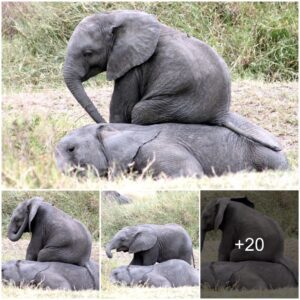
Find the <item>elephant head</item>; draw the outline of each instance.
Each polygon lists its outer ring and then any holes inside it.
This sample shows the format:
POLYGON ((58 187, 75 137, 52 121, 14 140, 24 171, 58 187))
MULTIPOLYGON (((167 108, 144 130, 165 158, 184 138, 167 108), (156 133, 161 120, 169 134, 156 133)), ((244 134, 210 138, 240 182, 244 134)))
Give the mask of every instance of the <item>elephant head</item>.
POLYGON ((218 198, 211 201, 208 204, 204 209, 202 213, 201 220, 201 251, 203 248, 206 232, 208 231, 215 230, 219 229, 222 224, 225 212, 227 207, 231 202, 231 201, 236 202, 238 202, 248 206, 252 208, 254 208, 254 204, 246 197, 240 197, 236 198, 218 198))
POLYGON ((24 201, 17 206, 13 212, 9 226, 8 231, 8 238, 12 241, 16 241, 20 239, 24 231, 25 232, 31 232, 31 224, 35 217, 39 207, 43 200, 42 198, 38 197, 34 197, 34 198, 24 201))
POLYGON ((154 16, 138 11, 114 11, 107 13, 100 13, 87 17, 80 22, 75 29, 69 41, 67 49, 67 53, 64 66, 64 79, 67 86, 76 99, 87 112, 95 122, 100 123, 105 121, 85 92, 81 83, 102 72, 107 71, 107 80, 115 80, 121 77, 132 68, 141 64, 148 60, 153 54, 157 45, 160 32, 160 27, 159 23, 154 16))
POLYGON ((122 251, 124 252, 135 253, 148 250, 152 248, 157 242, 157 237, 155 233, 149 228, 139 225, 141 226, 134 226, 126 227, 119 231, 107 245, 106 248, 106 253, 109 258, 112 258, 112 249, 116 249, 117 252, 122 251))
POLYGON ((132 281, 132 277, 130 273, 130 266, 121 266, 117 268, 116 268, 111 271, 110 277, 110 281, 112 284, 119 285, 129 285, 132 281))
POLYGON ((133 125, 127 125, 126 130, 120 130, 108 125, 89 125, 75 130, 61 140, 56 147, 55 154, 57 166, 62 172, 67 173, 70 171, 75 171, 79 169, 79 175, 84 175, 86 167, 91 166, 99 176, 106 176, 109 171, 113 171, 113 175, 126 171, 136 155, 140 147, 145 143, 151 140, 158 135, 158 131, 153 129, 137 131, 131 129, 133 125))

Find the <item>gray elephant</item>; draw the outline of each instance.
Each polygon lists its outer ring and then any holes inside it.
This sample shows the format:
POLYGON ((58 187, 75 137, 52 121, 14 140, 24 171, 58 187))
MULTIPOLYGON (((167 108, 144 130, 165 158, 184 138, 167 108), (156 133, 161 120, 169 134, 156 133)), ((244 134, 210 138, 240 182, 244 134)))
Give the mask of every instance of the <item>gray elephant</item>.
MULTIPOLYGON (((99 176, 114 176, 131 171, 142 173, 147 168, 150 174, 157 177, 163 174, 169 177, 200 177, 204 175, 212 176, 244 170, 254 170, 261 171, 267 169, 278 169, 283 170, 288 168, 288 163, 283 151, 276 152, 242 137, 223 127, 202 125, 172 124, 161 124, 145 126, 129 124, 98 124, 86 126, 75 130, 63 138, 56 146, 55 153, 57 165, 60 170, 67 173, 71 170, 78 174, 85 174, 87 166, 91 166, 99 176)), ((239 124, 267 140, 275 140, 273 136, 259 127, 252 124, 243 118, 238 117, 239 124)))
POLYGON ((112 202, 120 204, 120 205, 125 204, 129 204, 131 202, 126 196, 122 195, 116 191, 102 191, 101 194, 101 200, 104 201, 112 202))
POLYGON ((152 224, 143 224, 145 225, 129 226, 124 228, 117 232, 110 242, 106 246, 106 253, 109 258, 112 258, 112 250, 115 249, 119 252, 120 251, 134 253, 134 257, 129 265, 142 265, 146 266, 172 259, 182 259, 190 264, 193 257, 192 241, 189 235, 182 226, 175 224, 158 225, 152 224))
MULTIPOLYGON (((201 285, 214 289, 229 287, 239 289, 273 289, 289 287, 297 287, 298 285, 290 271, 283 265, 278 263, 265 262, 261 261, 222 262, 209 262, 201 264, 201 285)), ((297 269, 297 265, 291 261, 291 264, 294 264, 294 268, 297 269)))
MULTIPOLYGON (((75 29, 68 44, 67 53, 64 66, 64 78, 66 85, 80 104, 97 123, 101 123, 105 121, 87 95, 81 83, 102 72, 106 71, 107 79, 115 81, 113 94, 110 105, 110 123, 130 123, 143 125, 169 122, 180 123, 206 123, 224 126, 237 133, 255 141, 261 141, 260 137, 249 131, 243 129, 235 124, 233 115, 229 113, 231 95, 230 76, 226 64, 211 47, 200 41, 183 33, 159 23, 155 17, 143 12, 126 10, 100 13, 84 18, 75 29)), ((275 150, 281 150, 275 142, 262 140, 265 145, 275 150)))
POLYGON ((8 230, 8 238, 12 241, 18 241, 24 232, 31 232, 32 236, 26 252, 26 260, 45 262, 62 262, 87 267, 88 271, 93 275, 89 268, 88 261, 90 260, 92 241, 91 235, 87 228, 82 223, 68 215, 61 210, 44 201, 42 197, 35 197, 24 201, 17 206, 13 212, 8 230))
POLYGON ((192 286, 199 286, 199 271, 195 269, 186 262, 182 260, 178 259, 172 259, 167 261, 157 264, 149 266, 135 266, 137 265, 122 266, 112 270, 110 277, 111 284, 121 284, 129 286, 141 285, 149 287, 162 287, 169 288, 173 287, 192 286))
POLYGON ((70 290, 80 290, 95 289, 99 290, 99 265, 93 261, 89 261, 88 263, 93 276, 96 280, 96 286, 86 268, 78 265, 56 262, 39 262, 24 260, 12 260, 2 264, 2 281, 7 284, 11 283, 19 287, 26 285, 43 287, 44 288, 70 290))
POLYGON ((231 198, 220 198, 210 201, 203 211, 201 219, 201 250, 203 248, 205 237, 207 231, 220 229, 222 232, 222 237, 219 248, 218 261, 231 261, 235 262, 252 260, 257 261, 263 261, 280 263, 287 267, 293 275, 296 281, 298 281, 298 272, 290 262, 284 255, 284 238, 282 230, 277 222, 271 218, 261 213, 254 209, 253 203, 246 198, 238 198, 231 200, 231 198), (241 242, 242 245, 237 245, 241 242))

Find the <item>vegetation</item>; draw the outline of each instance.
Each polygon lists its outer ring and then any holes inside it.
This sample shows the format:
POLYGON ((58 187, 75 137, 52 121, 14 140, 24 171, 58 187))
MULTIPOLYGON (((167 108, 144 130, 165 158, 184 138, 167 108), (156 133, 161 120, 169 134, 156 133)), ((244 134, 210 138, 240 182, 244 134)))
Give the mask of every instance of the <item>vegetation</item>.
MULTIPOLYGON (((62 69, 67 42, 74 28, 85 16, 106 10, 121 9, 136 9, 145 11, 156 15, 161 22, 185 32, 208 43, 223 57, 229 66, 234 78, 248 78, 263 79, 269 81, 296 80, 298 75, 298 3, 225 3, 179 2, 87 2, 60 3, 48 2, 10 3, 2 3, 3 63, 2 75, 3 74, 4 91, 27 90, 63 86, 62 69)), ((104 82, 104 74, 93 80, 89 80, 89 84, 104 82)))
POLYGON ((2 194, 2 236, 7 236, 8 225, 10 221, 11 215, 16 206, 23 201, 31 198, 35 196, 39 196, 44 197, 45 201, 54 205, 66 213, 79 220, 88 228, 95 240, 99 240, 99 192, 90 192, 82 191, 78 192, 74 191, 70 192, 48 191, 23 192, 19 191, 4 191, 2 194))

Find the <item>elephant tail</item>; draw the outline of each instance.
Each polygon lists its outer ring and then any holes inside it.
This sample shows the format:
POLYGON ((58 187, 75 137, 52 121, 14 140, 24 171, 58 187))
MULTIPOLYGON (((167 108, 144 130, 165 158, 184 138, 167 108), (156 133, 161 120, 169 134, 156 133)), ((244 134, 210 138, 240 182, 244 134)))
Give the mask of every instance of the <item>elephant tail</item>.
POLYGON ((97 283, 97 278, 96 280, 95 272, 92 270, 90 262, 86 262, 84 265, 84 266, 87 270, 92 280, 93 284, 93 289, 98 289, 99 283, 97 283))
POLYGON ((296 264, 290 259, 288 257, 284 257, 280 259, 279 262, 281 264, 291 273, 294 280, 297 285, 298 285, 298 268, 296 264))
POLYGON ((267 131, 260 127, 252 123, 245 118, 237 114, 233 113, 229 113, 226 119, 220 124, 229 129, 239 135, 244 137, 253 142, 258 143, 265 147, 277 152, 282 150, 282 148, 273 135, 267 131))
POLYGON ((193 250, 192 251, 192 257, 193 267, 196 268, 195 264, 195 260, 193 250))

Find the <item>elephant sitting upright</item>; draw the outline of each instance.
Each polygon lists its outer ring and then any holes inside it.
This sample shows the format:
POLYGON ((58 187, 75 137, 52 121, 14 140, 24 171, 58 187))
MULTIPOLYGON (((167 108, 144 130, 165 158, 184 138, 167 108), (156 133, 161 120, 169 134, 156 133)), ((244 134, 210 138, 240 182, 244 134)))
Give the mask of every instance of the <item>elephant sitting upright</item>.
POLYGON ((52 205, 43 201, 42 197, 35 197, 24 201, 17 206, 13 212, 8 230, 8 237, 11 241, 15 241, 19 240, 24 232, 31 232, 32 236, 26 252, 26 260, 45 262, 62 262, 86 267, 92 276, 92 273, 89 264, 92 242, 91 234, 83 224, 52 205))
POLYGON ((284 239, 282 230, 276 221, 254 209, 254 204, 245 197, 233 199, 229 198, 220 198, 210 201, 203 211, 201 219, 201 251, 203 248, 205 237, 207 231, 220 229, 222 232, 222 238, 219 246, 218 261, 230 261, 234 262, 247 261, 262 261, 280 263, 289 269, 295 280, 298 282, 298 271, 286 256, 284 256, 284 239), (259 241, 257 249, 254 245, 257 239, 259 241))
POLYGON ((224 126, 237 133, 254 141, 259 141, 274 150, 280 150, 280 146, 272 141, 265 142, 261 140, 259 136, 236 125, 229 110, 231 98, 231 86, 229 72, 225 62, 210 46, 199 40, 162 24, 153 16, 143 12, 126 10, 100 13, 84 18, 75 29, 68 44, 67 53, 64 66, 64 78, 66 85, 80 104, 97 123, 101 123, 105 121, 87 95, 82 85, 83 82, 100 73, 106 71, 107 79, 115 81, 113 94, 110 105, 110 123, 130 123, 143 125, 170 122, 196 124, 203 123, 224 126))
POLYGON ((134 257, 129 265, 142 265, 146 266, 155 264, 157 262, 163 262, 172 259, 180 259, 185 261, 190 264, 193 257, 192 241, 185 229, 179 225, 175 224, 158 225, 152 224, 143 224, 145 225, 129 226, 124 228, 119 231, 106 246, 106 253, 109 258, 113 258, 111 251, 114 249, 125 252, 134 253, 134 257))
MULTIPOLYGON (((80 174, 84 175, 88 166, 92 167, 100 177, 109 175, 116 176, 131 171, 141 174, 148 168, 150 174, 156 177, 163 175, 170 177, 200 177, 204 175, 212 176, 225 174, 229 172, 237 172, 243 170, 254 170, 261 171, 267 169, 279 169, 283 170, 288 168, 288 163, 284 153, 271 150, 258 143, 252 142, 223 127, 215 126, 184 124, 161 124, 145 126, 130 124, 97 124, 86 126, 75 130, 63 138, 56 146, 55 153, 58 168, 67 174, 70 169, 80 174)), ((267 141, 276 141, 270 133, 240 117, 236 116, 236 123, 267 141)))

